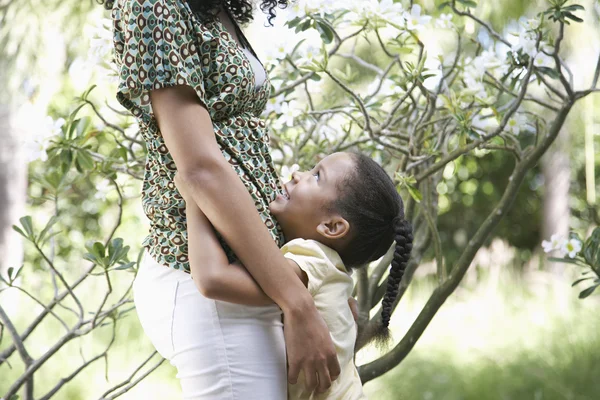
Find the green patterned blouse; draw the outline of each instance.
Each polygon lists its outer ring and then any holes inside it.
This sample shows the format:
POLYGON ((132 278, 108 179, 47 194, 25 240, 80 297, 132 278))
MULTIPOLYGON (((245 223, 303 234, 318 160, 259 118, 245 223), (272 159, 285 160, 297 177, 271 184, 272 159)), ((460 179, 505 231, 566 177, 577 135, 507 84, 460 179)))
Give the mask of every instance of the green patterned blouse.
MULTIPOLYGON (((185 210, 185 203, 174 185, 175 164, 165 145, 152 111, 149 90, 178 85, 188 85, 194 88, 199 98, 210 113, 217 141, 223 155, 242 180, 255 202, 256 207, 276 243, 281 246, 284 240, 280 227, 269 211, 268 205, 282 190, 271 158, 268 132, 260 115, 266 104, 271 87, 268 81, 257 89, 251 64, 238 44, 217 19, 201 22, 193 13, 185 0, 117 0, 112 11, 114 35, 115 61, 119 70, 118 101, 135 116, 139 123, 147 148, 147 156, 142 194, 143 208, 151 223, 150 232, 143 243, 155 260, 164 265, 189 272, 185 210)), ((220 237, 223 247, 230 261, 235 260, 235 254, 220 237)))

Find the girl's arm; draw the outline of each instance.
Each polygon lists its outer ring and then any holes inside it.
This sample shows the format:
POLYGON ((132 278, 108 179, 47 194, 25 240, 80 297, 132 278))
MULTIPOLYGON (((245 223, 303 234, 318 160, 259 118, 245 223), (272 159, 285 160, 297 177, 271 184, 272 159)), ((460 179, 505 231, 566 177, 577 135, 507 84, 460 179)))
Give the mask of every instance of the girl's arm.
MULTIPOLYGON (((190 196, 189 191, 178 175, 176 175, 175 182, 179 191, 186 201, 186 210, 188 237, 188 251, 190 267, 193 279, 198 289, 204 296, 212 299, 253 306, 263 306, 273 304, 272 300, 267 296, 245 268, 239 263, 229 264, 227 258, 209 221, 190 196)), ((294 262, 288 261, 292 263, 296 273, 301 277, 302 271, 294 262)))

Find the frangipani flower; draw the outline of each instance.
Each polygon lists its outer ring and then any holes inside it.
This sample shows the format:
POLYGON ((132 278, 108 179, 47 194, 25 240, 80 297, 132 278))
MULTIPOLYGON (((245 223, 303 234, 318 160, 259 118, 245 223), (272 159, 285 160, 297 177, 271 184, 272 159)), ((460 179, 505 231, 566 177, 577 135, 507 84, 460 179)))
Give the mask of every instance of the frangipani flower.
POLYGON ((432 17, 425 15, 421 15, 421 6, 415 3, 411 9, 410 13, 406 12, 404 14, 406 21, 406 28, 409 30, 420 30, 430 21, 432 17))
POLYGON ((542 241, 542 246, 544 250, 545 253, 549 253, 555 250, 559 250, 563 241, 563 238, 558 234, 553 234, 550 239, 550 241, 546 240, 542 241))
POLYGON ((575 258, 577 254, 582 248, 582 244, 579 240, 575 239, 571 239, 566 241, 562 244, 560 249, 562 253, 567 255, 570 258, 575 258))
POLYGON ((289 102, 284 102, 281 106, 281 115, 278 121, 283 125, 290 127, 294 126, 294 119, 302 114, 302 112, 299 108, 299 102, 293 100, 289 102))
POLYGON ((453 15, 448 13, 447 14, 443 14, 436 20, 436 24, 438 28, 445 29, 451 29, 455 26, 454 25, 452 21, 453 15))
POLYGON ((539 67, 547 67, 552 68, 554 65, 554 59, 551 57, 547 55, 542 52, 539 52, 535 57, 534 62, 534 66, 539 67))
POLYGON ((65 123, 65 121, 62 117, 54 121, 49 115, 45 120, 42 128, 37 131, 35 137, 29 138, 23 140, 23 146, 28 162, 32 162, 39 159, 44 162, 47 161, 47 154, 46 150, 50 142, 50 138, 57 136, 61 133, 62 127, 65 123))
POLYGON ((95 198, 97 199, 106 200, 106 195, 111 191, 112 187, 111 182, 107 179, 105 179, 96 185, 96 189, 95 198))
POLYGON ((525 116, 521 114, 514 113, 505 126, 505 130, 514 135, 518 135, 521 131, 526 128, 527 120, 525 116))

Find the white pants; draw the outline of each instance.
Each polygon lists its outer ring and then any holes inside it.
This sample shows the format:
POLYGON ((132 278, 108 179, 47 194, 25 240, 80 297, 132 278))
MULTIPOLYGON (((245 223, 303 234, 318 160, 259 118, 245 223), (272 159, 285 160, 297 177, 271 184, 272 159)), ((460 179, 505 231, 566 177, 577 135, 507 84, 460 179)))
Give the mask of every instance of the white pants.
POLYGON ((287 396, 286 356, 281 311, 278 306, 254 307, 237 305, 205 298, 199 292, 189 274, 159 264, 146 252, 133 286, 134 300, 142 327, 159 353, 171 362, 177 369, 184 399, 221 400, 285 400, 287 396))

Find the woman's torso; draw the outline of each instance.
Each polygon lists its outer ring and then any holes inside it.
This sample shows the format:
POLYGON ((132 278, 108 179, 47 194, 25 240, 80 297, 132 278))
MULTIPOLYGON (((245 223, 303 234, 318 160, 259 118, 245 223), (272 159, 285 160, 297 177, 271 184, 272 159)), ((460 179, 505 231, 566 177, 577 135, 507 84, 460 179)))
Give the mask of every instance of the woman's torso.
MULTIPOLYGON (((121 88, 116 98, 138 118, 147 148, 147 156, 142 194, 143 208, 151 223, 150 233, 143 243, 158 262, 174 268, 189 271, 185 211, 185 204, 174 185, 175 164, 165 145, 151 110, 149 96, 143 93, 136 98, 127 87, 156 88, 154 81, 188 84, 196 89, 211 116, 216 139, 223 155, 244 183, 274 240, 281 246, 284 240, 279 226, 269 211, 268 205, 281 190, 270 154, 269 138, 264 120, 259 117, 267 102, 271 87, 268 78, 260 87, 256 87, 255 76, 249 58, 222 24, 216 18, 200 22, 183 0, 121 0, 116 3, 113 12, 117 66, 121 68, 121 88), (166 43, 169 51, 162 54, 168 67, 163 71, 155 58, 158 51, 152 52, 146 49, 166 43), (172 71, 177 71, 177 79, 171 78, 172 71), (146 70, 145 65, 153 65, 154 68, 146 70), (131 44, 132 36, 135 44, 131 44)), ((226 243, 220 240, 231 262, 236 256, 226 243)))

